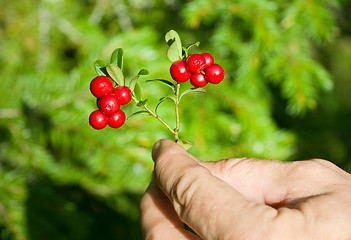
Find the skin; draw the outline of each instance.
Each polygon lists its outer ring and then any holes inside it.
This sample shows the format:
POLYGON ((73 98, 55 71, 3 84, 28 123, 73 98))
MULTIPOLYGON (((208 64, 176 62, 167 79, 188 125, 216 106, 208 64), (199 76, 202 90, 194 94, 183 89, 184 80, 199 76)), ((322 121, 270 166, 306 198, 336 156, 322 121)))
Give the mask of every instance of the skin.
POLYGON ((328 161, 318 159, 290 162, 284 162, 273 160, 238 158, 227 159, 215 162, 204 162, 188 153, 183 147, 169 140, 161 140, 154 145, 153 152, 153 159, 155 163, 153 178, 140 203, 141 215, 141 223, 145 239, 152 240, 162 239, 175 240, 211 239, 256 240, 283 240, 309 240, 313 239, 324 240, 344 240, 351 239, 351 175, 328 161), (184 223, 188 225, 196 234, 184 229, 184 223))

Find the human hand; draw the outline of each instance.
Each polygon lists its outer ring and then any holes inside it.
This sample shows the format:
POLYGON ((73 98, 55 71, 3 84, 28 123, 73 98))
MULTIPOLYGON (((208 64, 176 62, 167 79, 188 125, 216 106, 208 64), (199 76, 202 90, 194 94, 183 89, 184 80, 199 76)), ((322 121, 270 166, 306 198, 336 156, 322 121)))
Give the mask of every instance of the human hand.
POLYGON ((245 159, 229 159, 216 162, 204 162, 189 154, 179 145, 169 140, 161 140, 155 144, 153 151, 153 157, 155 164, 153 179, 141 201, 141 223, 146 239, 188 240, 199 239, 271 239, 288 240, 319 239, 317 240, 351 239, 351 175, 347 173, 328 161, 315 159, 306 161, 284 162, 273 160, 245 159), (196 235, 184 229, 184 222, 198 234, 196 235))

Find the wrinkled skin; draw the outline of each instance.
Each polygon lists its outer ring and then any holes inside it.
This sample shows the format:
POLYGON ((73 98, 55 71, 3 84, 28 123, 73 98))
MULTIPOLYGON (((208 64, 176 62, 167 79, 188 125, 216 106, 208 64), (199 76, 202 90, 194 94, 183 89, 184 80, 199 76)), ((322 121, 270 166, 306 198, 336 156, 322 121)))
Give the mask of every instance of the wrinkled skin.
POLYGON ((228 159, 215 162, 204 162, 188 153, 179 145, 169 140, 161 140, 154 145, 153 152, 153 159, 155 163, 153 178, 140 203, 141 213, 141 223, 145 239, 151 240, 162 239, 173 240, 192 239, 200 239, 267 240, 297 240, 311 239, 326 240, 341 240, 351 239, 351 175, 327 161, 318 159, 292 162, 283 162, 272 160, 250 159, 243 158, 237 159, 228 159), (196 234, 184 229, 184 223, 188 225, 196 234))

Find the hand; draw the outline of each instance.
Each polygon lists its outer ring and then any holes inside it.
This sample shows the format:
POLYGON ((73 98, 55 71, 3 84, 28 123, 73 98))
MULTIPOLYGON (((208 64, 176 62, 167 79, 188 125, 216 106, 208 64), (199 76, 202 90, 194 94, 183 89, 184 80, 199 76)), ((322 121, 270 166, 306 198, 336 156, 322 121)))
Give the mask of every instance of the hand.
POLYGON ((155 164, 153 179, 141 201, 141 223, 146 239, 180 240, 185 239, 246 239, 262 240, 267 239, 290 240, 315 239, 322 240, 351 239, 351 175, 347 173, 328 161, 315 159, 306 161, 286 162, 271 160, 248 159, 244 158, 223 160, 216 162, 204 162, 189 154, 179 145, 169 140, 161 140, 155 144, 153 151, 153 157, 155 164), (185 222, 197 235, 183 228, 185 222))

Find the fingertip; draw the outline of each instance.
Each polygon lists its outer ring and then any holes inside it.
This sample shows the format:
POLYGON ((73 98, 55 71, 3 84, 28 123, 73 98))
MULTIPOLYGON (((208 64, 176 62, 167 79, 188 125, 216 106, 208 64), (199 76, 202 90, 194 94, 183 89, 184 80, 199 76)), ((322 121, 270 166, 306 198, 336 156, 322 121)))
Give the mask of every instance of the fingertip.
POLYGON ((156 162, 156 161, 162 153, 169 152, 181 152, 186 150, 181 146, 173 141, 172 141, 168 139, 160 139, 162 140, 158 140, 154 145, 152 151, 152 157, 154 162, 156 162))

